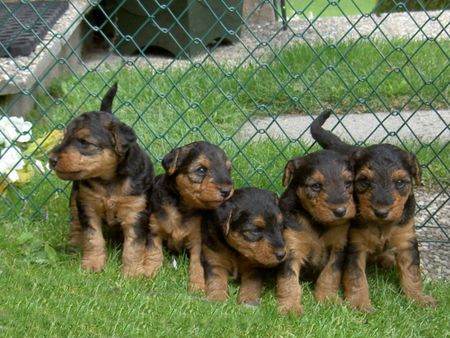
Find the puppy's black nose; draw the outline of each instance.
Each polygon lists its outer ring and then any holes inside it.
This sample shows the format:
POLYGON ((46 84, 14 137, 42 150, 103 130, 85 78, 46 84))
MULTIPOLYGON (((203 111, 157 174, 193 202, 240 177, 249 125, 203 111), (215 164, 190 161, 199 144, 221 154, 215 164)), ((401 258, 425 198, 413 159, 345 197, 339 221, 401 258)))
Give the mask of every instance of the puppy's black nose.
POLYGON ((230 194, 231 192, 231 188, 222 188, 221 187, 220 192, 223 198, 227 198, 230 194))
POLYGON ((343 217, 346 213, 347 209, 344 207, 338 207, 340 208, 333 209, 333 214, 337 217, 343 217))
POLYGON ((280 261, 284 259, 286 255, 286 251, 284 250, 278 250, 275 254, 276 258, 280 261))
POLYGON ((381 219, 382 219, 386 218, 389 212, 389 209, 385 208, 382 208, 378 209, 374 209, 374 212, 377 217, 381 219))
POLYGON ((59 159, 57 155, 53 154, 51 154, 49 158, 49 164, 51 168, 54 168, 56 165, 59 159))

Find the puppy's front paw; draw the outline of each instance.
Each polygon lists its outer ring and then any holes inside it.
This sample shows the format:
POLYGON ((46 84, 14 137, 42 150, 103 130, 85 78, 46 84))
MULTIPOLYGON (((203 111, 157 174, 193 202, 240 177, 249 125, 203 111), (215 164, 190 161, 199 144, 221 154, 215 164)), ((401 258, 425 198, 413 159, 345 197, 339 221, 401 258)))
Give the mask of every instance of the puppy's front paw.
POLYGON ((315 292, 315 297, 318 303, 334 303, 341 304, 342 302, 342 298, 336 293, 328 293, 330 294, 319 292, 315 292))
POLYGON ((428 295, 421 295, 413 298, 413 300, 423 307, 435 307, 437 306, 437 302, 432 296, 428 295))
POLYGON ((142 264, 130 264, 122 267, 122 272, 125 277, 135 277, 144 274, 144 268, 142 264))
POLYGON ((251 300, 243 302, 243 305, 247 307, 252 307, 250 308, 256 307, 260 305, 260 301, 258 300, 251 300))
POLYGON ((199 292, 204 293, 206 290, 205 284, 203 280, 199 281, 198 281, 192 280, 194 281, 190 281, 188 287, 188 291, 193 292, 199 292))
POLYGON ((150 262, 146 261, 148 262, 144 262, 143 268, 143 272, 146 277, 151 278, 155 277, 162 265, 162 262, 158 262, 152 261, 150 262))
POLYGON ((213 291, 208 291, 207 294, 207 299, 210 301, 224 301, 228 298, 227 291, 223 290, 215 290, 213 291))
POLYGON ((361 301, 351 300, 353 301, 349 302, 350 306, 354 309, 358 310, 362 312, 370 313, 373 312, 373 309, 370 301, 361 301))
POLYGON ((81 267, 86 270, 89 270, 93 272, 99 272, 103 270, 106 264, 106 256, 100 255, 94 258, 90 257, 86 258, 83 258, 81 262, 81 267))
POLYGON ((287 314, 291 313, 295 315, 299 316, 303 314, 303 307, 301 304, 293 303, 288 304, 284 303, 285 304, 281 304, 278 306, 278 310, 280 313, 287 314))

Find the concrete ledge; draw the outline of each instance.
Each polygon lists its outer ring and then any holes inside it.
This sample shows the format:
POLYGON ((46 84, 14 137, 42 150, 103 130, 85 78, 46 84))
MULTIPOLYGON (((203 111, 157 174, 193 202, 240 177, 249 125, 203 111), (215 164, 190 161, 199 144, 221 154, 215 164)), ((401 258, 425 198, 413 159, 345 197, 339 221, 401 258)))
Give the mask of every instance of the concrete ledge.
POLYGON ((36 90, 43 87, 56 77, 60 75, 69 68, 76 69, 80 67, 81 63, 81 45, 82 29, 81 24, 83 17, 92 7, 91 2, 83 0, 74 0, 69 3, 69 8, 46 35, 41 43, 36 47, 35 51, 26 57, 6 58, 0 58, 0 107, 7 113, 11 115, 25 115, 32 107, 34 103, 33 95, 36 95, 36 90))
MULTIPOLYGON (((332 115, 325 123, 324 129, 331 130, 343 140, 352 144, 356 141, 370 143, 384 142, 397 144, 401 141, 423 141, 430 142, 436 139, 446 142, 450 141, 450 111, 445 109, 440 111, 423 111, 391 113, 383 112, 376 113, 350 114, 336 116, 332 115)), ((298 138, 310 144, 314 142, 310 134, 309 127, 316 116, 300 115, 282 115, 274 119, 270 117, 264 118, 256 118, 246 123, 238 134, 241 139, 260 141, 268 138, 275 139, 289 140, 298 138)))

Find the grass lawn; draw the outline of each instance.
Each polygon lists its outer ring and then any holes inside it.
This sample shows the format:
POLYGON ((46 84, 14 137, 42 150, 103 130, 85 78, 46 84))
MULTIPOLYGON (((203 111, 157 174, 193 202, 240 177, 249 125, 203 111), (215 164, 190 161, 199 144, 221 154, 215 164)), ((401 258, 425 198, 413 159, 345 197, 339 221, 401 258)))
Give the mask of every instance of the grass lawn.
POLYGON ((288 13, 292 15, 295 11, 309 18, 321 16, 321 17, 328 16, 334 16, 347 15, 345 16, 366 14, 370 13, 374 8, 377 2, 376 0, 339 0, 335 1, 323 0, 286 0, 286 6, 288 13))
POLYGON ((2 288, 0 295, 0 336, 9 337, 38 336, 54 337, 75 336, 85 336, 210 337, 306 337, 448 337, 448 314, 450 310, 450 281, 425 282, 425 289, 440 302, 436 309, 419 308, 404 298, 399 292, 398 280, 395 274, 372 270, 368 272, 372 298, 376 311, 368 315, 359 313, 341 305, 319 305, 314 301, 311 286, 305 283, 303 302, 306 313, 300 318, 291 315, 285 316, 277 313, 274 286, 268 283, 260 307, 250 308, 236 304, 237 284, 230 285, 230 299, 224 303, 209 303, 200 295, 187 293, 187 262, 185 256, 176 256, 178 267, 175 271, 171 264, 172 256, 167 255, 162 271, 154 280, 137 279, 127 280, 120 276, 120 250, 111 245, 108 264, 104 272, 96 274, 83 271, 79 268, 80 256, 78 252, 70 253, 64 245, 67 228, 67 214, 63 212, 55 217, 52 213, 48 221, 32 222, 22 219, 12 222, 0 222, 0 284, 2 288))
MULTIPOLYGON (((336 46, 293 46, 282 52, 279 57, 267 57, 263 63, 244 67, 205 65, 161 72, 131 68, 88 73, 80 79, 76 76, 57 81, 48 89, 52 98, 42 96, 33 117, 35 127, 33 136, 57 128, 63 128, 72 117, 84 111, 97 110, 107 82, 119 81, 119 92, 114 105, 115 114, 134 128, 154 161, 157 171, 162 172, 158 161, 173 147, 200 139, 206 139, 223 147, 233 162, 233 176, 236 186, 251 185, 280 192, 282 171, 287 159, 316 149, 298 139, 255 142, 238 138, 239 127, 251 117, 268 115, 274 117, 286 113, 318 113, 327 105, 339 111, 448 107, 449 88, 448 81, 450 68, 444 68, 450 49, 450 43, 416 42, 398 42, 392 45, 380 43, 340 44, 336 46)), ((153 280, 140 279, 128 280, 120 276, 120 250, 112 245, 107 270, 98 274, 87 273, 79 268, 80 252, 69 252, 65 244, 68 227, 67 185, 51 173, 46 176, 36 176, 31 183, 16 190, 21 199, 9 190, 7 197, 10 203, 2 210, 11 210, 7 218, 0 221, 0 336, 158 336, 171 337, 190 336, 213 337, 255 336, 380 337, 390 336, 411 337, 448 337, 448 314, 450 310, 450 281, 427 281, 424 288, 440 302, 437 309, 421 309, 400 296, 397 275, 374 270, 370 271, 369 278, 375 312, 369 315, 361 314, 340 305, 316 305, 309 285, 305 286, 304 302, 305 314, 300 318, 278 315, 273 287, 269 284, 258 309, 236 305, 237 285, 231 285, 230 300, 224 303, 209 303, 202 296, 187 293, 187 267, 185 255, 177 257, 178 269, 173 268, 168 254, 162 272, 153 280), (35 208, 42 212, 33 222, 29 217, 35 208)), ((430 185, 436 180, 448 180, 449 145, 435 142, 431 145, 407 144, 407 148, 416 152, 421 163, 425 164, 424 173, 430 185)))

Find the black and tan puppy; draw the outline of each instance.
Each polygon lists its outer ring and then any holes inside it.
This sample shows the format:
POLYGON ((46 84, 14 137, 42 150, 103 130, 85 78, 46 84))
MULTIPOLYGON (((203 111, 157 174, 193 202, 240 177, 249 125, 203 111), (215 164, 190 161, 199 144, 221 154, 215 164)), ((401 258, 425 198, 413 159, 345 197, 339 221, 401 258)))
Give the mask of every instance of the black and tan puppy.
POLYGON ((207 298, 211 300, 225 300, 228 295, 228 276, 237 274, 240 278, 240 285, 239 302, 253 305, 258 304, 263 284, 263 277, 267 268, 274 267, 284 260, 286 253, 285 243, 282 237, 283 223, 283 218, 278 205, 278 198, 274 193, 256 188, 245 188, 236 190, 232 198, 225 202, 221 207, 205 214, 202 224, 202 255, 205 271, 207 298))
POLYGON ((365 148, 353 146, 344 143, 336 136, 321 127, 332 112, 328 110, 322 113, 311 125, 311 132, 314 138, 324 148, 333 149, 351 156, 354 167, 355 177, 355 195, 358 211, 349 231, 349 241, 343 279, 345 297, 352 307, 366 311, 371 311, 371 305, 367 280, 365 272, 367 261, 374 261, 385 265, 396 265, 399 271, 401 287, 406 295, 423 306, 435 305, 435 299, 423 293, 420 270, 420 261, 414 221, 415 203, 413 188, 413 182, 420 184, 420 169, 418 161, 414 155, 390 144, 383 144, 371 146, 365 148))
POLYGON ((288 251, 288 258, 281 266, 278 274, 277 283, 279 306, 280 312, 291 312, 302 313, 300 279, 315 279, 314 293, 317 300, 321 302, 328 300, 340 300, 337 293, 340 287, 341 275, 348 229, 356 210, 352 195, 353 185, 353 173, 349 159, 345 156, 333 151, 324 150, 302 157, 298 157, 291 160, 286 165, 282 184, 287 187, 280 200, 280 206, 285 219, 285 226, 284 237, 288 251))
POLYGON ((103 99, 100 111, 85 113, 71 121, 66 130, 62 143, 53 149, 49 158, 50 165, 60 179, 73 181, 70 203, 70 209, 72 220, 70 228, 70 244, 82 244, 83 255, 81 264, 82 268, 94 271, 102 271, 106 262, 106 247, 101 225, 121 228, 124 236, 122 261, 124 274, 130 276, 142 274, 149 212, 149 194, 154 176, 153 167, 149 158, 136 142, 137 138, 132 128, 118 120, 111 112, 112 104, 117 88, 117 83, 108 92, 103 99))
POLYGON ((145 263, 146 274, 151 277, 155 275, 161 266, 163 261, 162 242, 166 240, 169 248, 177 251, 186 246, 190 255, 189 278, 189 289, 193 291, 204 291, 205 287, 203 267, 200 260, 201 248, 201 220, 203 211, 216 208, 233 195, 233 187, 230 174, 231 163, 227 158, 223 150, 216 146, 207 142, 198 141, 173 150, 165 156, 162 162, 165 174, 156 177, 151 197, 150 233, 147 244, 148 248, 145 263))

